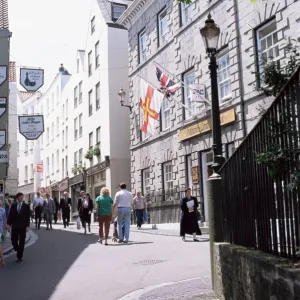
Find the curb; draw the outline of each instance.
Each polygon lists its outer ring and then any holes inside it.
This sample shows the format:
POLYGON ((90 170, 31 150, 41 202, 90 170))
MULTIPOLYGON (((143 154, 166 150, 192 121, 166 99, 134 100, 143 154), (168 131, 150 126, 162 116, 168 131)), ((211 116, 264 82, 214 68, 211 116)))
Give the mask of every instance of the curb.
MULTIPOLYGON (((14 250, 13 246, 10 246, 10 247, 6 249, 3 251, 3 255, 7 255, 14 251, 14 250)), ((25 245, 31 240, 31 235, 30 231, 26 234, 25 245)))

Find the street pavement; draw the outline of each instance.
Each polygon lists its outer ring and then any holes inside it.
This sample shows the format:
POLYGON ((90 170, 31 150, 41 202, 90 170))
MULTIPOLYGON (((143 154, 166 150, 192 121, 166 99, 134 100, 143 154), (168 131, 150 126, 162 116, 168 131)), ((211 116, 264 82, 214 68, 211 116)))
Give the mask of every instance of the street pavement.
POLYGON ((128 299, 155 300, 184 299, 188 300, 201 299, 215 299, 210 289, 210 274, 209 243, 205 241, 198 243, 188 241, 184 243, 179 237, 151 234, 143 234, 143 232, 132 232, 129 244, 116 244, 109 241, 110 245, 105 246, 98 243, 97 226, 92 225, 92 234, 84 235, 73 226, 64 230, 61 225, 55 225, 53 231, 39 230, 33 230, 33 234, 39 237, 33 245, 25 249, 24 261, 20 263, 16 262, 14 254, 6 259, 7 268, 0 270, 1 289, 1 299, 11 300, 80 300, 86 299, 91 300, 98 299, 109 300, 128 299))

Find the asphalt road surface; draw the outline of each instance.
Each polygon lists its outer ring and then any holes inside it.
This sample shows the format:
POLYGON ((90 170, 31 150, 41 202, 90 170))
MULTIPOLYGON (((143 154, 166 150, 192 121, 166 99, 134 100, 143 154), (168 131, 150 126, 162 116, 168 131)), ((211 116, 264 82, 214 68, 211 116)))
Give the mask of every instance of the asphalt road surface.
POLYGON ((116 300, 136 290, 168 282, 174 282, 201 277, 209 278, 210 269, 209 248, 208 242, 195 243, 191 242, 183 243, 179 237, 159 236, 140 233, 131 233, 130 244, 115 244, 110 241, 110 246, 105 246, 96 242, 98 238, 95 234, 87 235, 77 232, 58 230, 48 231, 43 229, 34 232, 39 236, 35 244, 25 249, 24 261, 20 263, 16 262, 15 254, 6 259, 7 265, 5 269, 0 269, 0 295, 3 300, 94 300, 116 300))

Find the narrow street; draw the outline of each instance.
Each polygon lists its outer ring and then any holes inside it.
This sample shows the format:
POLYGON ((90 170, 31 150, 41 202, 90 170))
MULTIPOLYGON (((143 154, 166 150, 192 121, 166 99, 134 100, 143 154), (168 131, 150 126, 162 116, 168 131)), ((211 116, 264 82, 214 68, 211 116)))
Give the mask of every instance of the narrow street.
POLYGON ((9 256, 6 261, 8 266, 0 272, 0 283, 6 288, 1 290, 1 298, 6 299, 33 300, 61 300, 102 299, 106 300, 129 299, 180 299, 181 295, 186 295, 191 291, 190 298, 184 299, 213 299, 208 292, 210 285, 209 245, 207 241, 198 243, 190 242, 183 243, 179 237, 132 232, 131 241, 128 245, 122 244, 115 244, 110 241, 110 246, 105 246, 97 243, 96 226, 93 226, 92 234, 84 235, 76 230, 74 225, 68 230, 61 229, 62 225, 56 225, 54 231, 46 231, 44 227, 40 231, 34 230, 32 231, 39 236, 35 244, 26 248, 23 262, 19 263, 15 261, 15 254, 9 256), (170 289, 177 292, 175 298, 165 298, 166 295, 170 295, 170 289), (138 292, 139 297, 126 295, 143 288, 147 289, 138 292), (177 289, 171 285, 166 287, 164 283, 174 283, 179 281, 177 289), (196 279, 184 282, 180 282, 189 279, 196 279), (204 297, 198 296, 203 293, 204 297))

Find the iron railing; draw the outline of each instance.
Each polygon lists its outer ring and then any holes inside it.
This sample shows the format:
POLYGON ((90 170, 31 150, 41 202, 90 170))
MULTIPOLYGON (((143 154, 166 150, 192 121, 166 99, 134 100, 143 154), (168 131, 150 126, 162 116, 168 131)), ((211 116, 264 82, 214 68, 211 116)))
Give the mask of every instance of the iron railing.
POLYGON ((222 203, 224 238, 226 242, 256 249, 284 257, 296 258, 299 245, 299 220, 300 178, 300 123, 299 119, 300 111, 300 66, 257 124, 234 153, 223 166, 220 171, 222 179, 223 193, 222 203))

